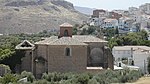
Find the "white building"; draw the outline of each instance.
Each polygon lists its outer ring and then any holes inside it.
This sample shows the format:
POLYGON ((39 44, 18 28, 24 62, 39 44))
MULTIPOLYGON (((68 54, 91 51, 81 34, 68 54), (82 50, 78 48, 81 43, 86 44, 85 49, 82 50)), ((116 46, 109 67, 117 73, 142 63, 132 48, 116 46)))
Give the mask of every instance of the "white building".
POLYGON ((105 10, 105 12, 99 12, 99 17, 108 17, 109 15, 109 11, 105 10))
POLYGON ((90 18, 88 22, 91 26, 102 26, 103 22, 105 18, 106 17, 98 17, 100 18, 95 17, 94 18, 90 18))
POLYGON ((144 13, 150 14, 150 3, 148 3, 141 5, 139 8, 140 10, 146 12, 144 13))
POLYGON ((124 17, 119 18, 119 33, 124 33, 133 32, 137 32, 138 30, 137 23, 139 22, 134 21, 133 18, 127 17, 124 16, 124 17))
POLYGON ((141 31, 143 29, 147 31, 149 34, 150 32, 150 15, 142 15, 142 19, 140 27, 141 31))
POLYGON ((105 19, 103 24, 102 28, 118 28, 118 20, 116 19, 105 19))
POLYGON ((129 14, 135 14, 140 10, 138 8, 134 7, 129 7, 129 14))
POLYGON ((119 14, 123 14, 125 10, 113 10, 112 12, 118 13, 119 14))
POLYGON ((140 12, 136 12, 136 14, 133 14, 129 16, 133 21, 140 23, 142 20, 142 14, 140 12))
POLYGON ((148 62, 147 58, 150 57, 150 47, 144 46, 114 46, 113 50, 112 48, 112 53, 115 59, 115 62, 113 63, 117 63, 119 61, 123 61, 121 60, 126 58, 128 61, 127 60, 127 65, 131 65, 132 63, 131 62, 135 63, 134 64, 134 66, 137 66, 141 68, 139 69, 141 69, 143 73, 147 73, 148 71, 147 70, 147 66, 148 62))
POLYGON ((128 24, 132 21, 133 21, 131 18, 127 17, 122 17, 120 18, 119 19, 119 28, 122 28, 120 29, 125 28, 129 28, 130 25, 128 24))

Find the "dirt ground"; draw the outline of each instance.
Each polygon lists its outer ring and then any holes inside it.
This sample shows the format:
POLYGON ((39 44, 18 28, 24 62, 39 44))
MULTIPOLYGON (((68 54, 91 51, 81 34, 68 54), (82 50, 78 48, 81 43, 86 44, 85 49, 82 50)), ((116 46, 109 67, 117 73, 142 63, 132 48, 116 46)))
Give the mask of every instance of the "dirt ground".
POLYGON ((134 83, 132 84, 150 84, 150 77, 143 77, 141 78, 137 81, 134 83))

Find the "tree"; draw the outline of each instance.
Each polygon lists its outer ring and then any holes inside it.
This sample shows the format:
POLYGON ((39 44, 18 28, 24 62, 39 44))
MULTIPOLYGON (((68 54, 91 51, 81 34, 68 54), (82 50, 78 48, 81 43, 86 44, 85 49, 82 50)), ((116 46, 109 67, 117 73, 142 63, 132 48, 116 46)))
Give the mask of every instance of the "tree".
POLYGON ((16 79, 15 75, 11 74, 5 74, 4 77, 3 76, 0 80, 0 83, 5 84, 13 83, 17 83, 17 77, 16 79))
POLYGON ((88 33, 86 29, 84 28, 81 33, 81 35, 87 35, 88 33))
POLYGON ((118 42, 117 44, 116 38, 111 38, 108 43, 109 48, 111 48, 111 50, 114 46, 118 46, 118 42))
POLYGON ((25 52, 23 51, 17 50, 19 51, 15 51, 13 54, 9 54, 11 55, 7 57, 7 53, 6 55, 6 57, 5 55, 2 59, 1 57, 0 64, 10 65, 8 66, 11 68, 12 72, 15 72, 15 67, 17 64, 21 64, 21 59, 25 56, 25 52))
POLYGON ((119 35, 119 29, 117 27, 115 30, 115 34, 119 35))
POLYGON ((76 29, 78 28, 73 28, 73 35, 77 35, 78 30, 76 29))
POLYGON ((91 34, 95 32, 96 28, 95 26, 90 26, 87 31, 89 35, 90 34, 91 34))
POLYGON ((137 33, 142 37, 143 40, 147 40, 148 38, 148 34, 145 30, 141 30, 141 31, 137 33))

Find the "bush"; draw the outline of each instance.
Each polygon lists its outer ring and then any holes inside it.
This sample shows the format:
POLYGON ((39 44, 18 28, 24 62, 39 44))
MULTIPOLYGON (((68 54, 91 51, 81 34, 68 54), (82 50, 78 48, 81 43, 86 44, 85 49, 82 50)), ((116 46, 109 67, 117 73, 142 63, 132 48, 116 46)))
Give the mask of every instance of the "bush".
POLYGON ((53 82, 61 81, 62 77, 61 79, 61 74, 56 72, 52 72, 54 73, 47 73, 49 74, 44 73, 42 77, 42 79, 46 79, 47 81, 51 82, 55 81, 53 82))
POLYGON ((88 84, 99 84, 96 79, 90 79, 88 82, 88 84))
POLYGON ((81 74, 80 76, 79 74, 77 78, 79 83, 83 84, 87 84, 90 78, 88 74, 81 74))
POLYGON ((18 80, 15 76, 16 75, 10 74, 5 74, 4 77, 0 78, 0 83, 4 84, 13 83, 17 83, 17 79, 18 80))
POLYGON ((10 82, 14 84, 16 83, 17 84, 17 80, 18 82, 19 78, 22 78, 27 77, 28 81, 27 83, 22 83, 25 84, 103 84, 120 83, 133 82, 139 79, 142 75, 140 71, 131 70, 127 69, 123 70, 116 71, 108 70, 95 74, 85 73, 76 74, 78 73, 59 73, 55 72, 51 73, 44 73, 41 80, 35 81, 35 79, 32 73, 28 72, 25 71, 21 73, 21 75, 6 74, 5 76, 0 79, 0 82, 3 84, 8 84, 10 82))
POLYGON ((23 78, 27 77, 27 80, 32 83, 35 79, 34 75, 30 72, 23 71, 21 74, 21 78, 23 78))
POLYGON ((11 73, 11 70, 9 66, 2 64, 0 64, 0 68, 1 70, 0 75, 2 76, 7 73, 11 73))
POLYGON ((45 80, 42 80, 34 81, 33 84, 49 84, 49 82, 48 81, 44 79, 45 80))
POLYGON ((136 71, 132 70, 132 71, 128 69, 123 70, 117 71, 108 70, 104 72, 102 72, 94 76, 93 79, 96 79, 97 82, 101 84, 105 84, 116 83, 122 83, 129 82, 133 82, 139 79, 142 75, 140 71, 136 71))

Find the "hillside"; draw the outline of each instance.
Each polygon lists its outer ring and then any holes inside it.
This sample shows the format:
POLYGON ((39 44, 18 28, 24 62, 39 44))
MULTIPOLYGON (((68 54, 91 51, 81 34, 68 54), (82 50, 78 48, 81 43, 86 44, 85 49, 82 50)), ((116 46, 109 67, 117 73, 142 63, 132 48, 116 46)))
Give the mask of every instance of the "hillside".
POLYGON ((72 24, 79 23, 83 22, 82 21, 87 19, 87 16, 75 10, 73 4, 63 0, 0 0, 0 33, 4 34, 8 34, 25 33, 35 33, 45 30, 54 29, 52 28, 58 29, 60 24, 65 23, 63 22, 68 22, 72 24))
POLYGON ((94 8, 83 7, 75 6, 75 9, 80 12, 84 14, 91 15, 92 15, 94 9, 95 10, 94 8))

